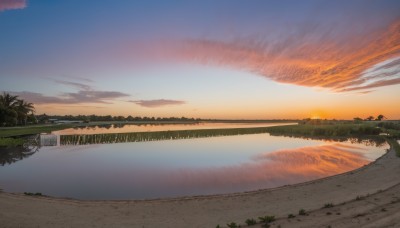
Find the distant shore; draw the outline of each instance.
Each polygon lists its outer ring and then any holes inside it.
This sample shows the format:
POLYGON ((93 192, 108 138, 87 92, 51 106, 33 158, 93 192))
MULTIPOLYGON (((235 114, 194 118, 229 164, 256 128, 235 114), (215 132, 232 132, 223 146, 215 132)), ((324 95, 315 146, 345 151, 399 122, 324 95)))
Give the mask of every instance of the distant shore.
POLYGON ((225 228, 227 223, 234 222, 244 227, 246 219, 269 215, 274 215, 278 219, 272 223, 273 227, 280 225, 284 227, 308 227, 312 226, 325 227, 355 227, 380 226, 400 224, 400 158, 396 156, 394 149, 390 151, 374 162, 356 170, 334 176, 299 184, 277 188, 235 194, 189 197, 184 197, 172 199, 123 201, 85 201, 45 197, 27 196, 15 193, 0 193, 0 221, 8 227, 161 227, 214 227, 218 225, 225 228), (304 209, 309 215, 305 216, 296 215, 300 209, 304 209), (332 208, 320 209, 327 204, 333 204, 332 208), (295 218, 287 219, 288 214, 294 214, 295 218))

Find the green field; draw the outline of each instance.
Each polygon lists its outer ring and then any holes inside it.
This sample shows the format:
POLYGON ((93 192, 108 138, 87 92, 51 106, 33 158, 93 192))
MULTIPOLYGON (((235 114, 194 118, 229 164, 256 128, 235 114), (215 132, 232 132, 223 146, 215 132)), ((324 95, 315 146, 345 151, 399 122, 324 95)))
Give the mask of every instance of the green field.
POLYGON ((0 138, 3 137, 11 137, 29 135, 44 133, 49 133, 52 131, 60 130, 73 127, 78 125, 67 124, 64 124, 60 125, 36 125, 24 127, 16 127, 0 128, 0 138))

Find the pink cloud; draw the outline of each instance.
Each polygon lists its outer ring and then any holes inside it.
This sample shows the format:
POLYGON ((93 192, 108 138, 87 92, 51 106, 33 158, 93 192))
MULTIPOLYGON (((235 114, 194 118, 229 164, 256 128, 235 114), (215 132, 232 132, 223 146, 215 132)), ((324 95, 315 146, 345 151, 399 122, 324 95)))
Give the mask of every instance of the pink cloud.
POLYGON ((181 105, 186 103, 185 101, 177 100, 157 99, 159 100, 144 100, 132 101, 128 101, 134 103, 143 107, 152 108, 171 105, 181 105))
POLYGON ((310 87, 322 87, 338 92, 370 90, 374 88, 400 83, 400 72, 398 68, 400 64, 400 19, 379 30, 370 31, 363 36, 356 34, 347 35, 346 39, 330 34, 330 31, 306 29, 307 33, 301 29, 296 33, 278 40, 271 40, 260 38, 259 40, 250 38, 231 41, 225 41, 209 39, 194 39, 175 42, 161 42, 152 46, 151 50, 145 50, 145 54, 150 55, 158 60, 190 62, 207 65, 214 65, 234 68, 260 75, 277 82, 310 87))
POLYGON ((0 13, 1 11, 17 9, 22 9, 26 7, 27 5, 27 4, 26 0, 0 0, 0 13))

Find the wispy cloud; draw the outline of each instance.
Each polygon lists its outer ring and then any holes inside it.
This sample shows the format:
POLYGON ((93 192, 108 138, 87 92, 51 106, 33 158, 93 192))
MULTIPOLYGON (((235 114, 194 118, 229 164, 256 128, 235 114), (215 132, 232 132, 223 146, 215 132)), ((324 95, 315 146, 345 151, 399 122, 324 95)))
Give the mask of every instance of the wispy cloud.
POLYGON ((62 80, 54 80, 54 82, 65 85, 72 86, 76 87, 83 90, 92 90, 92 87, 89 85, 81 83, 74 82, 62 80))
POLYGON ((0 13, 1 11, 17 9, 22 9, 26 7, 27 6, 26 1, 27 0, 0 0, 0 13))
POLYGON ((31 102, 35 104, 72 104, 93 103, 110 104, 112 100, 119 98, 131 96, 129 94, 113 91, 79 91, 75 93, 64 93, 59 96, 48 96, 41 93, 25 91, 22 92, 8 91, 10 93, 18 96, 31 102))
POLYGON ((277 82, 293 84, 302 86, 327 88, 339 92, 362 90, 400 83, 400 62, 397 58, 400 54, 400 20, 392 22, 389 26, 379 30, 370 31, 363 36, 356 34, 349 35, 343 38, 326 29, 314 28, 299 29, 298 33, 292 34, 288 37, 273 40, 267 39, 241 39, 230 42, 204 39, 194 39, 181 42, 162 44, 162 47, 157 47, 160 51, 153 51, 159 56, 161 52, 170 59, 189 62, 230 67, 252 72, 266 77, 277 82), (394 59, 383 66, 375 67, 390 59, 394 59))
POLYGON ((174 105, 182 105, 186 103, 185 101, 177 100, 159 99, 155 100, 146 100, 128 101, 138 105, 149 108, 153 108, 165 106, 174 105))
POLYGON ((60 80, 52 80, 58 84, 70 86, 79 90, 75 92, 62 93, 58 96, 47 96, 41 93, 25 91, 21 92, 9 92, 19 96, 36 104, 74 104, 91 103, 95 103, 110 104, 112 100, 124 97, 128 97, 131 95, 116 91, 110 91, 96 90, 91 86, 87 84, 79 83, 70 81, 60 80))

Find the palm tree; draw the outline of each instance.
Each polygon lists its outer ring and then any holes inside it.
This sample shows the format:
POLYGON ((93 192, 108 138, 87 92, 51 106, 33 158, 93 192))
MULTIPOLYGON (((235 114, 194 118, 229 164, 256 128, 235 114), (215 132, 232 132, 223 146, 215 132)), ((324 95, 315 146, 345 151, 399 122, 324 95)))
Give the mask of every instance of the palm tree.
POLYGON ((5 108, 9 108, 14 109, 17 104, 18 100, 18 96, 13 96, 7 93, 3 92, 3 95, 0 95, 0 106, 1 106, 5 108))
POLYGON ((17 103, 17 105, 15 109, 18 115, 18 120, 19 124, 26 125, 28 115, 31 113, 32 115, 35 111, 35 109, 32 103, 29 103, 23 100, 18 100, 17 103))
POLYGON ((34 107, 32 103, 29 103, 21 99, 18 99, 18 96, 14 96, 4 92, 3 93, 0 97, 0 126, 7 126, 5 125, 13 126, 19 123, 20 124, 26 124, 28 115, 31 114, 32 114, 32 116, 35 111, 34 107))

